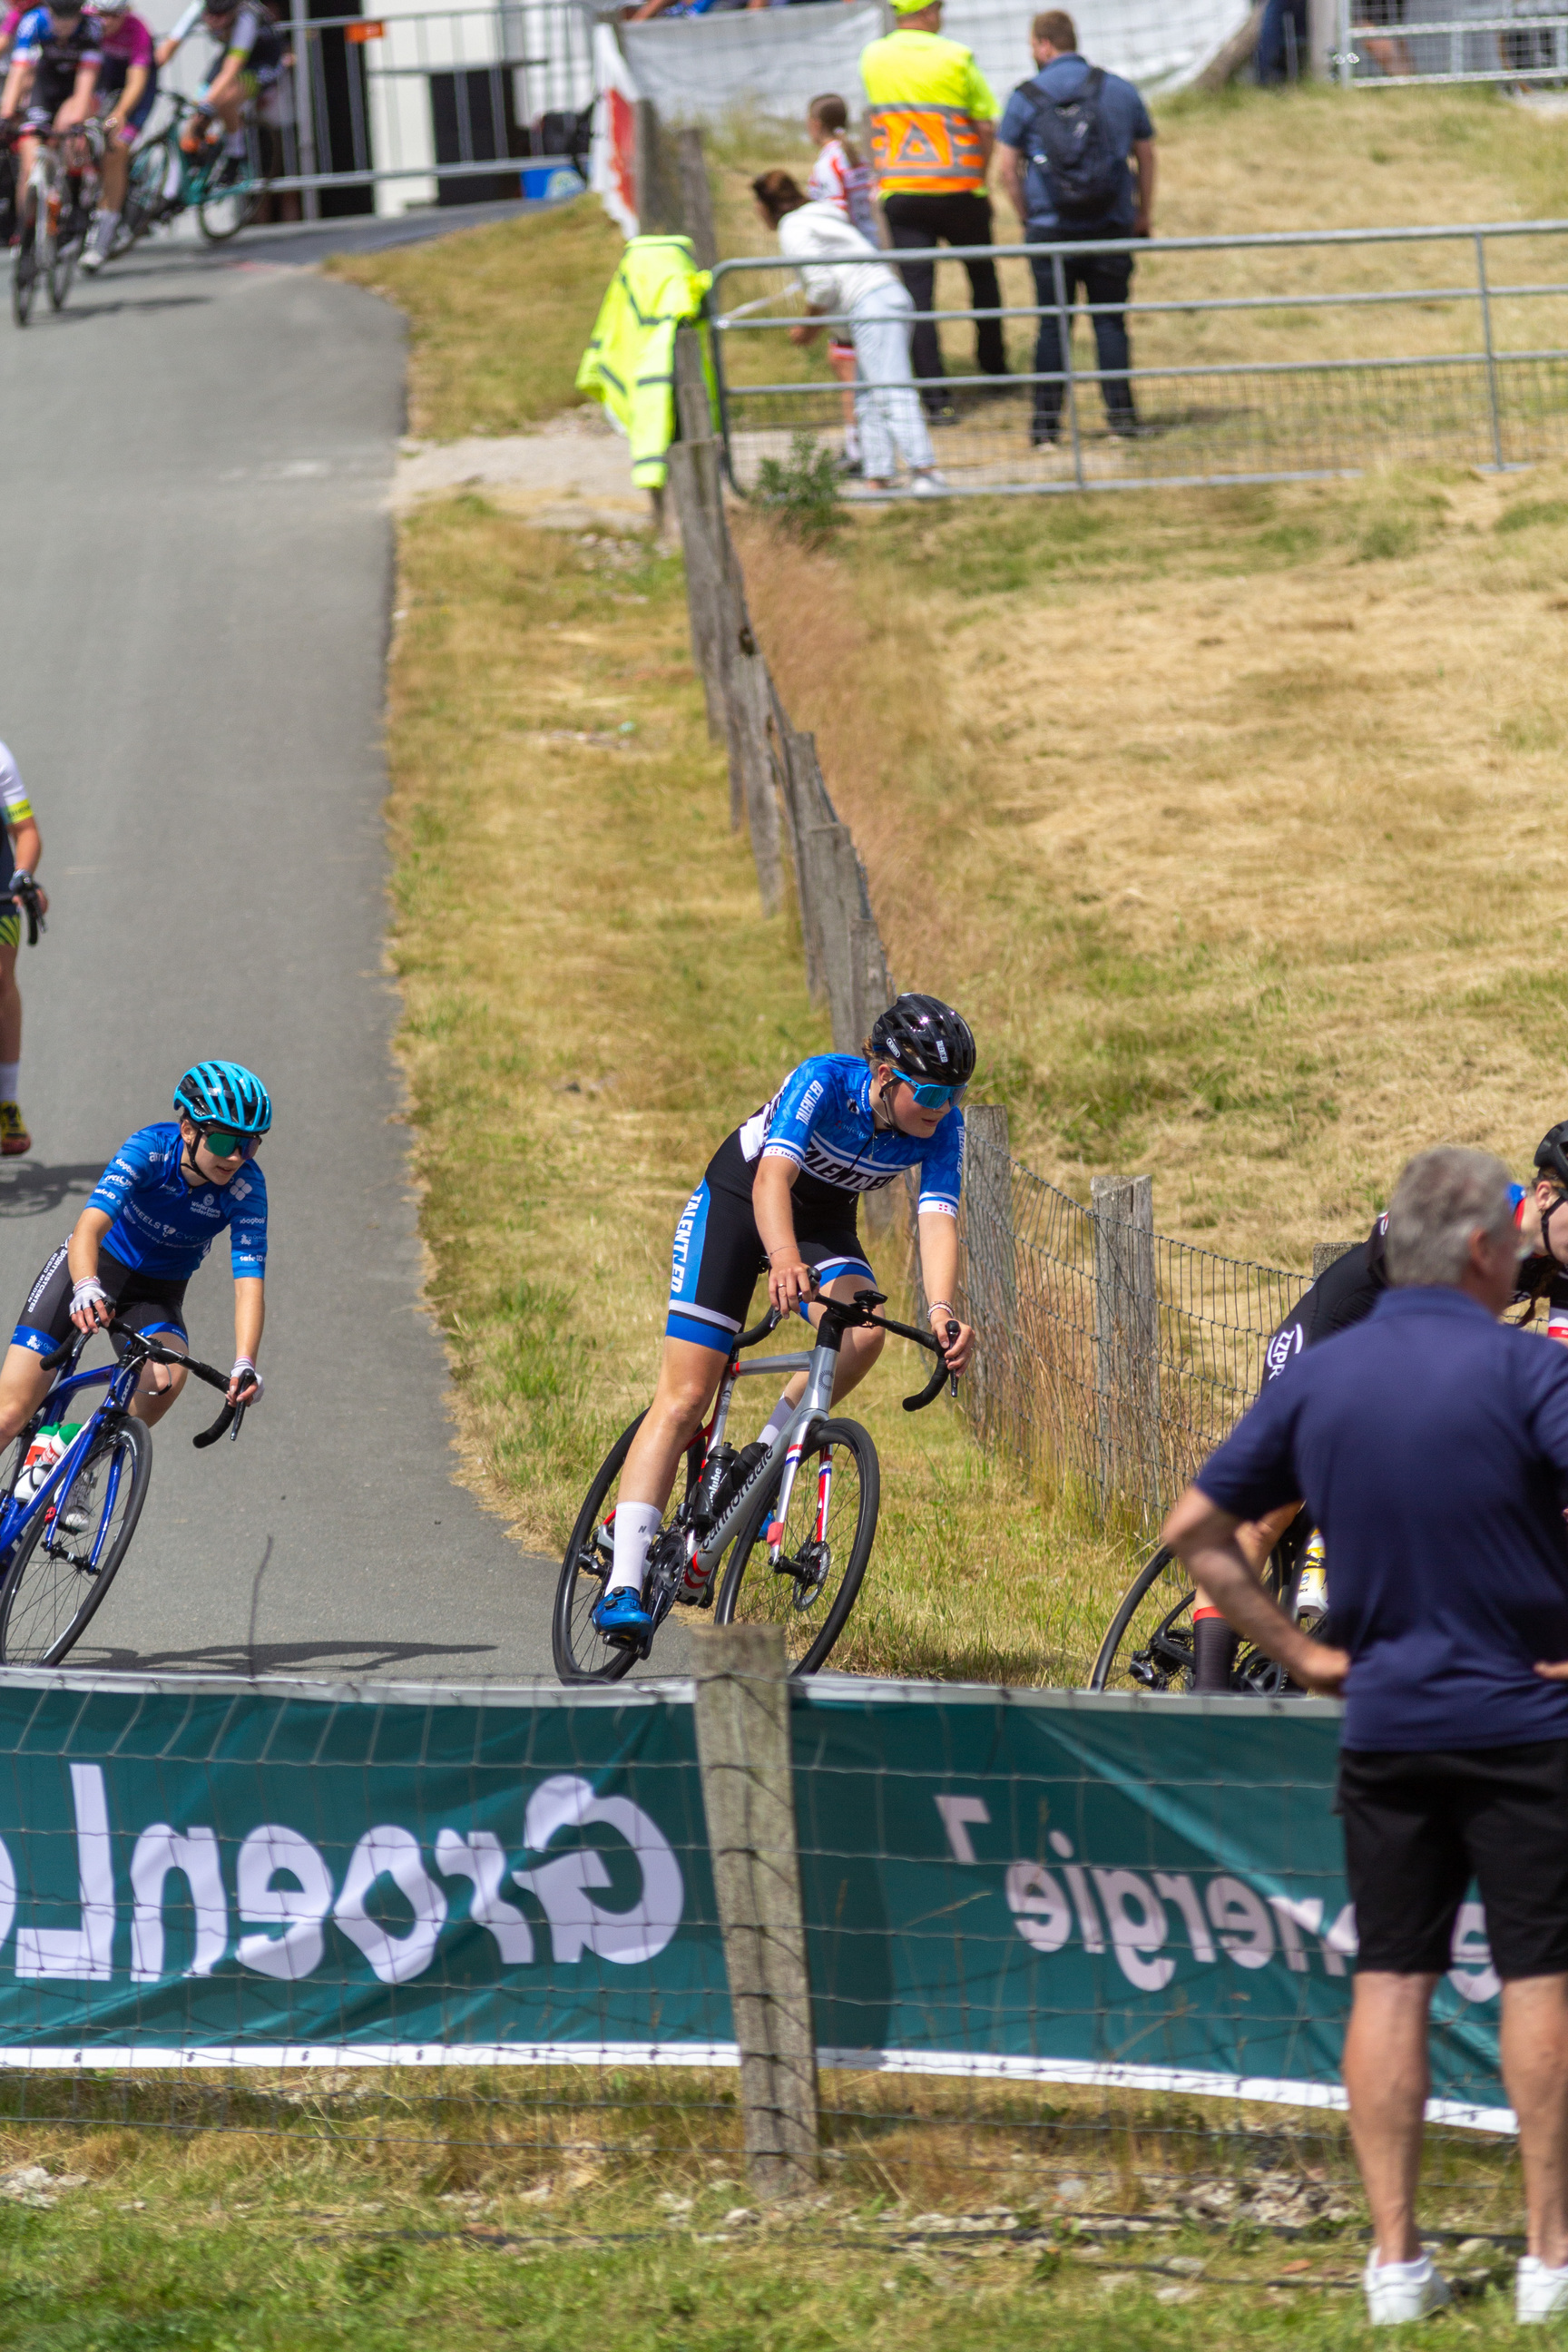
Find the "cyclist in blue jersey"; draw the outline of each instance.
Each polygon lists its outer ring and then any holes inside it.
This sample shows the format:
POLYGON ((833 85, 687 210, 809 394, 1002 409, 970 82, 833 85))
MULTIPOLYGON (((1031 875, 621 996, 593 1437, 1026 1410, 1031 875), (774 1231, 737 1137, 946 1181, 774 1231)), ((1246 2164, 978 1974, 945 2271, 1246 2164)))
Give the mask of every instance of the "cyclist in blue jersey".
MULTIPOLYGON (((605 1634, 641 1633, 652 1622, 640 1599, 648 1547, 659 1527, 681 1457, 704 1420, 735 1335, 742 1329, 757 1277, 765 1272, 771 1306, 819 1321, 810 1293, 847 1298, 875 1283, 858 1233, 858 1198, 920 1167, 918 1217, 921 1265, 932 1324, 954 1374, 965 1370, 974 1345, 973 1330, 960 1322, 958 1339, 946 1341, 958 1272, 957 1221, 964 1152, 961 1102, 976 1063, 973 1036, 958 1013, 931 997, 905 994, 878 1018, 862 1056, 826 1055, 803 1062, 773 1097, 723 1140, 677 1224, 663 1357, 655 1398, 633 1442, 618 1483, 612 1570, 594 1622, 605 1634)), ((784 1425, 805 1383, 798 1373, 788 1382, 760 1437, 740 1452, 730 1475, 738 1493, 784 1425)), ((879 1329, 845 1332, 834 1396, 850 1391, 873 1367, 884 1341, 879 1329)))
MULTIPOLYGON (((68 1239, 53 1253, 28 1294, 0 1372, 0 1444, 6 1444, 33 1418, 55 1375, 39 1362, 75 1329, 86 1335, 117 1319, 180 1352, 187 1350, 183 1297, 187 1284, 220 1232, 227 1226, 236 1293, 236 1356, 227 1393, 230 1403, 258 1403, 263 1385, 255 1363, 263 1327, 268 1194, 255 1155, 271 1123, 271 1101, 258 1078, 236 1062, 205 1061, 187 1070, 174 1091, 175 1119, 142 1128, 124 1142, 98 1181, 68 1239)), ((169 1410, 185 1382, 184 1370, 149 1365, 132 1409, 151 1426, 169 1410)))

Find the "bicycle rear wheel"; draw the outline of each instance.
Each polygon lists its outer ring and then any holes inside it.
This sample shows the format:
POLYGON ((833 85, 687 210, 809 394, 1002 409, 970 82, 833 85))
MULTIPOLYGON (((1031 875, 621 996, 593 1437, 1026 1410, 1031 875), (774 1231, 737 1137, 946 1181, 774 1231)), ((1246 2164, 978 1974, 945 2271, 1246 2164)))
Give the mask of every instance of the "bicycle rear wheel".
POLYGON ((778 1564, 771 1559, 768 1532, 776 1507, 777 1489, 761 1494, 734 1541, 714 1612, 718 1624, 776 1622, 784 1626, 790 1673, 797 1677, 817 1672, 832 1652, 854 1604, 873 1548, 879 1506, 879 1465, 872 1440, 863 1426, 844 1419, 817 1423, 798 1465, 783 1526, 778 1564))
POLYGON ((73 1475, 56 1492, 52 1507, 35 1516, 23 1537, 0 1596, 0 1664, 56 1665, 70 1651, 102 1601, 135 1533, 150 1478, 153 1448, 150 1433, 141 1422, 128 1416, 101 1424, 73 1475))
POLYGON ((110 259, 122 256, 163 216, 165 189, 170 174, 172 149, 176 153, 172 138, 162 138, 144 143, 132 152, 129 164, 125 202, 110 249, 110 259))

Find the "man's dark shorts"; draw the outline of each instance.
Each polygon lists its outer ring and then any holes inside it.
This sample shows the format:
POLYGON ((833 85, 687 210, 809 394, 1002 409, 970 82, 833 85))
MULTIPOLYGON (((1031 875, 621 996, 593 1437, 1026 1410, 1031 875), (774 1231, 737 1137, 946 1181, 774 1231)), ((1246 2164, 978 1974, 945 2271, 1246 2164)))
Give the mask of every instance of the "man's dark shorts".
POLYGON ((1502 1981, 1568 1972, 1568 1739, 1503 1748, 1412 1754, 1342 1750, 1336 1806, 1342 1821, 1349 1886, 1356 1915, 1359 1969, 1405 1974, 1442 1974, 1450 1967, 1454 1924, 1472 1877, 1479 1884, 1494 1969, 1502 1981))

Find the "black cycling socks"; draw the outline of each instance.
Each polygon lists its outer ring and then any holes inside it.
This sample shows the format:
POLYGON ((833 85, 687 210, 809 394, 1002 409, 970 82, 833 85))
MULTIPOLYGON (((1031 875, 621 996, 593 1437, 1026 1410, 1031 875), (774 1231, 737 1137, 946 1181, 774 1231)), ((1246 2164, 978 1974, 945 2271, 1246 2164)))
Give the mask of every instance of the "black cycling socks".
POLYGON ((1237 1636, 1222 1615, 1206 1613, 1194 1618, 1194 1689, 1196 1694, 1216 1695, 1231 1692, 1231 1676, 1239 1644, 1237 1636))

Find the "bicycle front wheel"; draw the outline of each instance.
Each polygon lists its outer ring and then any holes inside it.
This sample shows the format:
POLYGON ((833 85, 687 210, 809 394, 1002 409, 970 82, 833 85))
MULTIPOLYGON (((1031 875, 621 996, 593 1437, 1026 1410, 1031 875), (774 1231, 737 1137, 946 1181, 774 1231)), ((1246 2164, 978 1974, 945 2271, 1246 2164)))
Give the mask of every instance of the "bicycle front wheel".
POLYGON ((38 275, 38 263, 36 212, 29 210, 24 215, 17 244, 13 257, 12 276, 12 306, 15 323, 20 328, 26 325, 30 317, 38 275))
POLYGON ((79 259, 84 248, 89 222, 89 216, 80 206, 75 206, 62 220, 59 232, 51 247, 48 267, 48 286, 51 307, 57 313, 64 308, 79 259))
POLYGON ((1142 1689, 1162 1692, 1190 1690, 1193 1677, 1193 1585, 1173 1552, 1162 1545, 1141 1570, 1119 1605, 1091 1671, 1089 1686, 1093 1691, 1142 1689))
POLYGON ((206 191, 196 208, 197 226, 203 237, 214 244, 228 241, 257 218, 267 199, 268 183, 264 175, 256 128, 253 124, 247 127, 245 156, 223 156, 214 168, 206 191))
POLYGON ((865 1428, 848 1420, 828 1420, 817 1423, 799 1461, 773 1562, 768 1536, 777 1505, 777 1489, 761 1494, 734 1542, 715 1612, 718 1624, 767 1622, 783 1624, 790 1674, 798 1677, 817 1672, 830 1654, 855 1603, 872 1549, 879 1507, 879 1466, 873 1442, 865 1428))
POLYGON ((130 1545, 144 1502, 152 1465, 152 1435, 140 1421, 128 1417, 100 1428, 73 1475, 57 1491, 51 1507, 34 1517, 22 1538, 0 1597, 0 1664, 35 1666, 58 1664, 68 1653, 99 1607, 130 1545))

